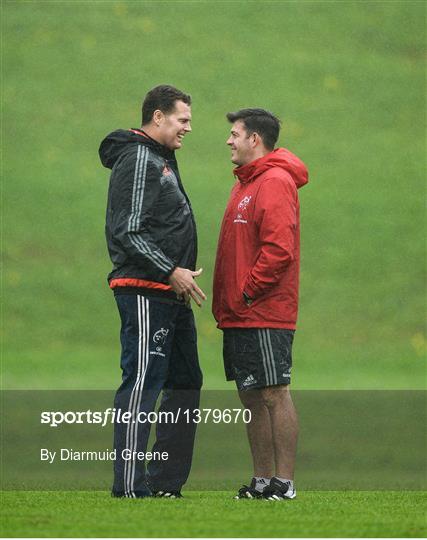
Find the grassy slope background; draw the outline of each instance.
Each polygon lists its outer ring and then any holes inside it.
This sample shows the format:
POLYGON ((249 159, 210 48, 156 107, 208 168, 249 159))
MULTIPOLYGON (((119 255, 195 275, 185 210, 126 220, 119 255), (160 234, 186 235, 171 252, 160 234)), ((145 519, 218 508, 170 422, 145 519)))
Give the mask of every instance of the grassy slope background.
MULTIPOLYGON (((4 319, 3 388, 115 388, 119 377, 118 319, 114 301, 104 279, 110 268, 103 237, 104 208, 109 175, 96 158, 99 141, 113 128, 139 126, 140 99, 150 87, 166 81, 193 94, 193 132, 178 155, 182 174, 199 223, 201 284, 210 297, 214 255, 221 217, 233 181, 226 140, 229 128, 223 114, 246 105, 270 108, 284 120, 280 142, 302 157, 309 167, 312 182, 301 191, 303 253, 299 328, 295 345, 294 387, 302 389, 422 388, 425 347, 422 320, 425 312, 423 254, 424 214, 424 45, 425 15, 423 2, 242 2, 94 2, 90 1, 24 2, 2 0, 3 107, 2 111, 3 193, 4 319)), ((237 505, 229 500, 231 493, 191 493, 182 501, 113 501, 104 493, 41 493, 7 492, 2 495, 4 534, 10 536, 188 536, 423 536, 426 528, 420 493, 302 493, 292 505, 237 505)), ((232 388, 223 381, 220 337, 207 305, 197 313, 201 359, 207 388, 232 388)))
POLYGON ((298 388, 421 388, 425 347, 422 322, 424 310, 423 235, 423 183, 424 86, 423 55, 425 19, 423 2, 43 2, 3 1, 3 176, 4 328, 3 383, 6 388, 115 388, 118 378, 118 315, 104 278, 110 269, 103 236, 104 211, 109 172, 101 167, 96 154, 100 140, 113 128, 139 126, 140 100, 147 90, 160 82, 171 82, 193 95, 193 132, 178 155, 184 181, 193 204, 200 232, 200 264, 205 270, 200 282, 210 300, 197 315, 201 357, 207 388, 222 388, 221 336, 210 314, 211 280, 220 219, 233 181, 226 140, 228 129, 224 112, 246 106, 264 106, 284 119, 280 142, 301 156, 310 169, 311 183, 300 192, 302 212, 302 263, 300 320, 295 347, 294 385, 298 388))

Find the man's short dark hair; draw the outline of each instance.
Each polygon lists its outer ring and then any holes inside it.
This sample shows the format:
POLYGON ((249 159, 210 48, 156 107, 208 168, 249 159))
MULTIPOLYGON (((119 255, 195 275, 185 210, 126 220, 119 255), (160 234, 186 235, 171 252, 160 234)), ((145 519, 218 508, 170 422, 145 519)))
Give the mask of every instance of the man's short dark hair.
POLYGON ((155 110, 159 110, 166 114, 170 113, 174 110, 176 101, 182 101, 188 105, 191 105, 191 96, 170 85, 159 85, 150 90, 145 97, 142 106, 142 125, 145 125, 151 122, 155 110))
POLYGON ((265 147, 269 150, 273 150, 278 138, 280 130, 280 120, 269 111, 259 108, 247 108, 234 112, 229 112, 226 116, 229 122, 233 123, 239 120, 243 122, 245 128, 249 135, 255 132, 260 136, 265 147))

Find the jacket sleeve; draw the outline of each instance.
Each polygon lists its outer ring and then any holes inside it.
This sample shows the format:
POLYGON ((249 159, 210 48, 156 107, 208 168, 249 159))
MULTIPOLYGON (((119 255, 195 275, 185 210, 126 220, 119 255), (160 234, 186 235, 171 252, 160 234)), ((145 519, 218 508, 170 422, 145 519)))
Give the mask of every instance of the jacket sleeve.
POLYGON ((277 284, 288 265, 294 258, 295 237, 297 226, 297 189, 292 177, 288 176, 281 178, 272 178, 264 180, 257 195, 255 211, 255 221, 258 228, 258 237, 260 245, 259 254, 248 276, 244 286, 244 292, 253 299, 262 295, 277 284))
POLYGON ((130 154, 120 163, 120 167, 116 172, 117 177, 116 196, 117 205, 114 209, 113 224, 113 236, 121 245, 123 249, 134 262, 146 269, 160 281, 164 281, 173 271, 176 265, 160 248, 153 239, 149 231, 149 224, 155 202, 159 196, 161 187, 160 182, 161 174, 149 159, 149 149, 139 144, 137 151, 130 154))

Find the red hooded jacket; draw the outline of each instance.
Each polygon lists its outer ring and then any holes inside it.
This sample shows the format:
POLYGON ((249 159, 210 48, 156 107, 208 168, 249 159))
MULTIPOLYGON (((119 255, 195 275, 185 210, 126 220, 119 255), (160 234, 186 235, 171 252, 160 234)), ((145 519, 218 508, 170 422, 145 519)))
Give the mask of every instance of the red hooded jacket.
POLYGON ((266 155, 234 170, 238 180, 233 187, 223 220, 218 245, 214 277, 213 296, 213 313, 219 328, 240 327, 261 327, 295 329, 297 320, 300 252, 299 213, 299 204, 297 190, 308 182, 308 172, 301 160, 284 148, 278 148, 266 155), (248 306, 245 302, 243 291, 254 301, 248 306))

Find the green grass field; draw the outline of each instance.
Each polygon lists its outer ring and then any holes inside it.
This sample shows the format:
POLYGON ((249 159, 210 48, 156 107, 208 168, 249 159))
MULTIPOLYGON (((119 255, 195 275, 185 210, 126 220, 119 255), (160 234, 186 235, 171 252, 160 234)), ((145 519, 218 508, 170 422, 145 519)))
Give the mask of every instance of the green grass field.
MULTIPOLYGON (((220 335, 210 314, 211 282, 219 225, 233 180, 226 141, 229 128, 224 118, 227 111, 249 106, 267 107, 284 120, 280 142, 301 157, 310 169, 310 184, 301 191, 302 268, 299 328, 295 339, 293 385, 298 390, 360 390, 425 389, 425 200, 425 2, 413 0, 383 1, 182 1, 2 0, 2 107, 1 111, 2 193, 2 328, 1 385, 3 389, 113 389, 119 384, 119 318, 105 278, 110 269, 103 232, 108 173, 99 163, 97 151, 100 140, 113 129, 140 126, 139 111, 142 97, 153 85, 168 82, 193 95, 193 132, 178 155, 182 177, 193 204, 199 229, 199 263, 205 270, 199 281, 210 299, 197 315, 200 357, 207 389, 232 389, 223 379, 220 335)), ((44 492, 4 491, 2 497, 4 536, 414 536, 426 535, 421 492, 302 492, 292 504, 272 505, 250 501, 232 502, 228 492, 189 491, 185 501, 115 501, 104 492, 44 492)))
POLYGON ((104 492, 43 492, 12 494, 7 493, 2 495, 3 517, 2 535, 16 537, 36 536, 41 537, 281 537, 424 537, 427 533, 427 527, 425 511, 425 496, 419 493, 397 492, 301 492, 296 500, 276 503, 267 501, 232 501, 233 492, 187 492, 184 500, 122 500, 112 499, 104 492))

